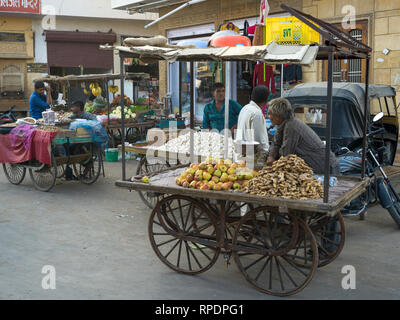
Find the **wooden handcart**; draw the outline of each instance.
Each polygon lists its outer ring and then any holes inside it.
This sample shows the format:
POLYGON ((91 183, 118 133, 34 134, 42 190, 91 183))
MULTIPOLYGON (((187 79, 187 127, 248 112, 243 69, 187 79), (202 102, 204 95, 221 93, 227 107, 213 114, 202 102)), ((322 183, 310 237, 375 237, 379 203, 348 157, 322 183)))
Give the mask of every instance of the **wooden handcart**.
MULTIPOLYGON (((323 39, 321 44, 282 46, 272 42, 266 48, 262 47, 242 48, 215 48, 189 49, 112 46, 100 46, 106 50, 118 50, 122 66, 124 58, 150 58, 160 60, 190 62, 193 71, 195 61, 224 61, 226 65, 226 107, 229 103, 231 89, 229 79, 231 61, 261 61, 267 64, 289 64, 310 65, 316 60, 328 60, 327 72, 328 76, 326 114, 326 142, 324 166, 324 199, 299 201, 255 196, 234 192, 201 191, 181 188, 175 185, 176 178, 185 168, 171 168, 151 176, 149 185, 136 180, 130 182, 127 178, 124 157, 125 145, 123 136, 122 151, 122 179, 115 184, 120 187, 145 192, 151 192, 159 196, 156 206, 151 214, 148 229, 151 243, 158 257, 171 269, 186 274, 197 274, 208 270, 216 261, 220 253, 224 254, 225 261, 229 263, 231 254, 246 279, 260 291, 277 296, 288 296, 301 291, 310 281, 317 267, 326 265, 334 260, 342 250, 345 238, 344 225, 340 210, 364 192, 370 181, 365 175, 369 96, 369 71, 372 48, 354 39, 331 24, 282 4, 282 8, 319 33, 323 39), (361 177, 352 179, 340 178, 337 187, 330 187, 330 158, 332 139, 333 70, 335 60, 344 60, 365 58, 366 62, 363 146, 361 177)), ((190 128, 194 130, 194 118, 195 90, 192 90, 190 109, 190 128)), ((229 106, 225 110, 225 128, 229 129, 229 106)), ((190 77, 191 88, 195 88, 195 77, 192 71, 190 77)), ((122 113, 122 127, 124 124, 124 113, 122 113)), ((224 139, 228 139, 227 129, 224 139)), ((124 79, 121 73, 121 84, 124 79)), ((192 147, 195 141, 191 138, 192 147)))
POLYGON ((151 192, 157 196, 157 203, 149 219, 148 230, 151 244, 158 258, 170 268, 180 273, 195 275, 206 271, 212 267, 222 252, 226 264, 230 263, 231 255, 248 282, 264 293, 279 296, 288 296, 300 292, 311 280, 317 267, 325 266, 333 261, 340 253, 344 245, 345 237, 345 227, 340 211, 348 202, 363 193, 368 184, 368 180, 340 178, 336 187, 330 188, 330 202, 325 204, 322 200, 290 200, 278 198, 268 198, 230 191, 206 191, 182 188, 176 185, 175 178, 185 170, 186 166, 180 166, 166 169, 150 175, 150 184, 142 183, 139 176, 133 181, 116 181, 118 187, 144 192, 151 192))
POLYGON ((51 149, 51 166, 35 160, 17 164, 3 164, 3 168, 6 176, 10 183, 17 185, 22 183, 28 170, 32 181, 36 189, 45 192, 50 191, 56 183, 56 179, 64 176, 66 168, 70 166, 73 171, 73 175, 83 184, 91 185, 97 181, 103 168, 103 158, 101 149, 95 146, 91 137, 89 136, 76 137, 75 131, 61 129, 56 137, 52 140, 51 149))

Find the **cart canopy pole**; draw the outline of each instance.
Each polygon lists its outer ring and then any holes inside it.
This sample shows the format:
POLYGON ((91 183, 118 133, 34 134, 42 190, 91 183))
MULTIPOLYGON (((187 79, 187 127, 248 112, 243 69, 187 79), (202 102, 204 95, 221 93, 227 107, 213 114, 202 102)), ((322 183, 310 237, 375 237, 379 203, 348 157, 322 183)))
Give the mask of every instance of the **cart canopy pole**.
POLYGON ((106 87, 105 90, 106 88, 106 93, 107 109, 107 124, 109 127, 110 123, 110 109, 109 92, 109 80, 105 80, 104 82, 106 87))
POLYGON ((179 61, 179 91, 179 115, 182 119, 182 70, 183 68, 182 63, 184 62, 179 61))
POLYGON ((331 141, 332 121, 332 116, 333 94, 333 68, 334 56, 333 47, 331 46, 329 47, 328 64, 328 89, 327 96, 328 94, 327 109, 327 113, 326 136, 325 170, 324 185, 324 202, 328 204, 329 200, 330 164, 331 141))
POLYGON ((280 74, 281 80, 281 99, 283 96, 283 92, 284 94, 283 90, 284 80, 283 81, 284 73, 284 66, 282 63, 281 68, 281 76, 280 74))
POLYGON ((195 119, 194 114, 195 110, 194 106, 195 102, 195 89, 196 91, 195 84, 194 65, 194 61, 190 62, 190 82, 191 94, 190 115, 190 163, 194 163, 194 121, 195 119))
POLYGON ((225 117, 224 148, 224 158, 228 160, 228 154, 229 128, 229 109, 230 93, 231 89, 230 85, 231 69, 231 62, 226 62, 225 83, 225 117))
POLYGON ((361 178, 363 179, 365 178, 366 162, 366 158, 367 136, 367 132, 369 112, 369 82, 370 62, 370 58, 367 58, 366 65, 366 70, 365 81, 366 85, 365 90, 365 96, 364 117, 364 124, 363 143, 362 164, 361 178))
POLYGON ((120 74, 121 96, 121 128, 122 158, 122 180, 125 181, 126 179, 126 170, 125 149, 125 111, 124 90, 124 67, 123 58, 120 54, 120 74))

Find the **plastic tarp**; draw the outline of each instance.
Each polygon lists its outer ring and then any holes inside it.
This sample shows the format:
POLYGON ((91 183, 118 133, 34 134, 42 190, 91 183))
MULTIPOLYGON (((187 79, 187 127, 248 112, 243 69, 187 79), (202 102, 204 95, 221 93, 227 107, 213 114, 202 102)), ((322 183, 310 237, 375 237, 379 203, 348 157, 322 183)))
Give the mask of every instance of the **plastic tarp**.
POLYGON ((107 148, 108 142, 108 137, 107 133, 100 122, 95 120, 88 120, 78 119, 70 124, 69 129, 71 130, 75 130, 79 128, 83 128, 87 130, 91 136, 93 140, 93 143, 98 147, 102 148, 103 150, 107 148))
POLYGON ((261 61, 270 64, 278 64, 287 63, 305 65, 311 65, 316 59, 319 48, 317 45, 280 45, 272 42, 265 46, 258 46, 246 47, 238 49, 228 47, 214 48, 210 47, 206 48, 174 49, 170 48, 148 46, 135 47, 103 45, 99 47, 104 50, 117 50, 123 52, 129 53, 140 59, 152 59, 165 60, 170 62, 181 61, 200 61, 204 60, 227 61, 237 61, 244 60, 261 61))

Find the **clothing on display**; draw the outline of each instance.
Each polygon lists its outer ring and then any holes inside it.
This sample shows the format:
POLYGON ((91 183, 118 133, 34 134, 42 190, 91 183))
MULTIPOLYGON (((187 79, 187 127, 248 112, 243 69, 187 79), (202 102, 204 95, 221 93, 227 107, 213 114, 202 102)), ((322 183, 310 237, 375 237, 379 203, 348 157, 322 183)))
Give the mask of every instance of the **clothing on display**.
POLYGON ((260 20, 261 24, 265 24, 265 22, 269 13, 270 8, 269 4, 267 0, 261 0, 260 7, 260 20))
POLYGON ((267 87, 271 93, 275 93, 276 91, 275 83, 274 74, 272 66, 268 65, 264 63, 260 63, 258 64, 257 64, 254 71, 253 80, 253 87, 255 87, 258 85, 263 85, 267 87))
MULTIPOLYGON (((297 65, 285 64, 283 70, 283 81, 289 84, 293 84, 302 81, 302 69, 300 65, 297 65)), ((276 69, 279 71, 281 70, 281 65, 277 65, 276 69)))

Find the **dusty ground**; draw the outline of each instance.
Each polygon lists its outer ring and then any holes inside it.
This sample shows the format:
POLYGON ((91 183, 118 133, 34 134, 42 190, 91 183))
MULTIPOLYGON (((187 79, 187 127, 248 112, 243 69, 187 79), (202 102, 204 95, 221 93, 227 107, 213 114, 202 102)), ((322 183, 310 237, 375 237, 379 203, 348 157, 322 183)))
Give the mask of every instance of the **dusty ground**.
MULTIPOLYGON (((121 176, 121 163, 106 164, 106 176, 90 188, 75 182, 58 185, 49 193, 41 193, 34 189, 28 176, 20 187, 9 184, 2 172, 0 176, 0 299, 207 299, 280 299, 259 293, 247 283, 233 263, 227 270, 221 257, 213 268, 204 274, 192 277, 178 274, 165 267, 154 254, 147 236, 147 221, 150 213, 136 193, 116 188, 113 183, 121 176), (56 290, 44 290, 41 285, 44 275, 41 270, 46 264, 56 268, 56 290)), ((400 299, 400 232, 387 212, 379 207, 374 207, 369 210, 367 221, 360 221, 356 218, 346 218, 347 238, 343 252, 333 263, 317 271, 309 286, 291 299, 400 299), (341 271, 344 265, 353 265, 356 270, 356 290, 343 290, 341 284, 344 275, 341 271)), ((136 162, 129 162, 129 174, 134 174, 136 162)), ((396 188, 400 191, 400 179, 396 179, 396 188)))

